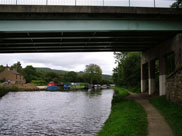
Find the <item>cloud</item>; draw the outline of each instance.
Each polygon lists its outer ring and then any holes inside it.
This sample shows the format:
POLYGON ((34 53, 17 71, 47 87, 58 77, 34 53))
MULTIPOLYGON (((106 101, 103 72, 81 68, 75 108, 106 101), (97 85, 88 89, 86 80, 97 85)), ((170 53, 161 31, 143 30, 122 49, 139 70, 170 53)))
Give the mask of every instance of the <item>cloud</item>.
POLYGON ((104 52, 100 53, 101 52, 97 53, 39 53, 19 54, 0 54, 0 64, 4 65, 9 64, 7 65, 11 65, 17 62, 18 61, 20 61, 23 67, 26 67, 27 65, 31 65, 35 67, 48 67, 53 69, 57 69, 71 71, 78 71, 76 72, 82 71, 85 69, 85 65, 91 64, 92 63, 96 64, 100 66, 104 74, 112 74, 113 67, 115 67, 116 66, 114 62, 114 57, 112 52, 104 52))

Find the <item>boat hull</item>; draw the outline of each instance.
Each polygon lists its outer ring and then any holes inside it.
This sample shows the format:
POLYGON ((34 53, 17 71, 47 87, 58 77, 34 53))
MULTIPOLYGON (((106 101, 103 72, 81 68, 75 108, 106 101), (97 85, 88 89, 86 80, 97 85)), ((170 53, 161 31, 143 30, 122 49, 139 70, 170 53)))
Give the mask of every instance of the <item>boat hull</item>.
POLYGON ((59 87, 57 86, 48 86, 47 89, 49 91, 55 91, 59 90, 59 87))

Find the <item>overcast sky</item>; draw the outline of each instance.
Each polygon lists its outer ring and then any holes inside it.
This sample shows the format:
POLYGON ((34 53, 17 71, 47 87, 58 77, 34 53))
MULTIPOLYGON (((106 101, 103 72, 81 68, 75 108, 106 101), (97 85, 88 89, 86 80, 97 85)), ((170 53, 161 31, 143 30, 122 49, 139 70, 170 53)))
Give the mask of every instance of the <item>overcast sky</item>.
POLYGON ((17 62, 18 61, 20 61, 23 67, 28 66, 26 65, 31 65, 35 67, 48 67, 54 69, 63 70, 80 72, 78 71, 84 71, 86 65, 93 63, 99 65, 101 68, 104 74, 110 74, 111 76, 113 68, 116 66, 114 57, 112 52, 100 52, 98 53, 39 53, 19 54, 0 54, 0 64, 5 66, 6 64, 11 65, 17 62))

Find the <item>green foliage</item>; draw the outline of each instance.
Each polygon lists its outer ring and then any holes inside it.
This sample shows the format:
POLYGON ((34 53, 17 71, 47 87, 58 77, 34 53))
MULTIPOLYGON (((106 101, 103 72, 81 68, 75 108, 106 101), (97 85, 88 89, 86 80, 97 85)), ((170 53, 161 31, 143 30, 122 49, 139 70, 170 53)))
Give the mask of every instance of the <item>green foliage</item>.
POLYGON ((64 74, 64 81, 69 82, 76 82, 78 78, 78 74, 76 72, 72 71, 70 72, 68 72, 64 74))
POLYGON ((46 72, 55 72, 63 74, 66 72, 68 72, 63 70, 58 70, 44 67, 41 68, 40 66, 39 68, 35 67, 37 71, 46 72))
POLYGON ((57 84, 60 84, 62 82, 63 78, 63 77, 60 73, 54 72, 46 72, 45 75, 45 81, 48 82, 53 81, 57 84))
POLYGON ((33 80, 30 82, 36 86, 46 86, 47 84, 47 82, 43 80, 33 80))
POLYGON ((38 76, 38 75, 35 68, 32 66, 26 66, 26 68, 24 68, 23 73, 23 75, 27 83, 29 83, 33 80, 36 80, 38 76))
POLYGON ((104 78, 101 82, 101 84, 113 84, 113 81, 111 80, 104 80, 104 78))
MULTIPOLYGON (((66 73, 69 73, 69 71, 59 70, 47 68, 36 68, 37 72, 45 73, 48 72, 54 72, 59 73, 65 75, 66 75, 66 73)), ((89 80, 86 74, 82 71, 78 72, 74 72, 77 73, 77 80, 73 82, 90 82, 89 81, 89 80)), ((112 77, 113 76, 104 74, 103 73, 102 78, 104 81, 101 82, 105 82, 107 79, 107 83, 109 80, 109 83, 113 83, 112 78, 112 77)), ((63 79, 63 81, 67 82, 71 82, 73 81, 69 81, 69 79, 67 79, 67 78, 68 77, 64 76, 63 79), (64 77, 66 77, 66 79, 64 79, 64 77)))
POLYGON ((165 96, 161 96, 163 97, 158 97, 152 98, 150 99, 150 103, 154 105, 161 113, 165 118, 167 122, 168 122, 170 126, 173 130, 175 132, 176 136, 182 136, 182 106, 179 106, 170 102, 167 101, 165 96))
POLYGON ((86 72, 85 76, 87 76, 87 78, 89 82, 89 83, 94 84, 101 83, 102 79, 102 71, 100 67, 98 65, 94 64, 88 64, 90 65, 86 65, 85 74, 86 72))
POLYGON ((4 78, 0 80, 0 83, 2 83, 6 81, 6 78, 4 78))
POLYGON ((140 53, 136 52, 131 52, 129 53, 116 53, 114 54, 116 59, 116 61, 118 65, 113 71, 113 79, 114 83, 118 86, 136 87, 139 89, 140 87, 140 62, 141 60, 140 53))
POLYGON ((13 64, 10 68, 11 70, 15 69, 18 73, 22 73, 23 71, 23 69, 20 62, 18 61, 17 63, 13 64))
POLYGON ((55 72, 50 72, 38 71, 32 66, 26 66, 28 67, 24 68, 23 72, 24 78, 25 78, 27 83, 30 83, 31 82, 36 85, 44 85, 51 81, 54 81, 56 84, 57 82, 57 84, 62 82, 63 78, 62 74, 55 72))
POLYGON ((73 85, 69 86, 72 88, 70 89, 84 89, 85 86, 84 85, 76 86, 71 86, 73 85))
POLYGON ((182 0, 178 0, 172 4, 171 7, 172 8, 182 8, 182 0))
POLYGON ((129 94, 125 89, 118 87, 113 87, 114 91, 115 91, 113 97, 112 104, 118 103, 122 101, 124 97, 128 96, 129 94))
POLYGON ((99 132, 97 136, 147 136, 147 116, 145 111, 143 107, 138 103, 134 101, 124 99, 124 97, 128 95, 124 89, 116 87, 115 90, 117 90, 115 94, 116 96, 114 97, 113 98, 112 106, 112 110, 110 115, 100 132, 99 132), (118 98, 117 96, 118 94, 119 96, 118 98))
POLYGON ((1 97, 8 93, 9 91, 9 90, 2 86, 0 86, 0 97, 1 97))
POLYGON ((0 65, 0 72, 3 72, 5 69, 6 68, 2 65, 0 65))
POLYGON ((121 87, 130 91, 130 92, 137 93, 141 93, 141 89, 138 87, 131 87, 127 86, 123 86, 121 87))
POLYGON ((16 86, 11 86, 3 87, 5 86, 0 86, 0 97, 1 97, 7 94, 8 92, 13 91, 18 91, 20 89, 16 86))
MULTIPOLYGON (((87 65, 86 68, 85 72, 79 72, 77 73, 73 71, 67 72, 62 70, 58 70, 47 68, 34 68, 34 67, 30 65, 23 68, 22 67, 20 62, 17 62, 10 67, 11 70, 16 69, 19 73, 23 74, 24 77, 27 83, 32 83, 36 85, 44 85, 51 81, 53 81, 57 84, 60 84, 64 82, 81 82, 86 83, 91 82, 95 84, 96 83, 101 83, 102 79, 102 76, 106 79, 110 79, 110 76, 108 75, 102 75, 102 70, 101 70, 99 66, 94 64, 87 65)), ((0 66, 0 72, 3 71, 4 71, 5 67, 4 66, 0 66)), ((105 83, 112 83, 112 81, 106 80, 102 81, 105 83)), ((1 80, 0 82, 2 82, 5 80, 1 80)))
POLYGON ((109 81, 113 80, 112 79, 112 76, 110 75, 103 74, 102 77, 102 79, 109 81))

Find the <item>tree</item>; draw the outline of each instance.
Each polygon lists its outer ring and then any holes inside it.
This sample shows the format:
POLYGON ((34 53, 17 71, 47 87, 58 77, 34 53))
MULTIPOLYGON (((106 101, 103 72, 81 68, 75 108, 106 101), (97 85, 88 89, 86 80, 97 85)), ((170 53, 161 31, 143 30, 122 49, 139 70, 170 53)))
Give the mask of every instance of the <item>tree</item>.
POLYGON ((178 0, 172 4, 171 7, 174 8, 182 8, 182 0, 178 0))
POLYGON ((30 81, 34 80, 38 78, 38 75, 36 70, 33 66, 29 65, 31 66, 26 66, 26 68, 24 68, 23 73, 25 79, 27 83, 32 82, 30 81))
POLYGON ((56 72, 46 72, 45 77, 45 81, 48 82, 53 81, 57 84, 62 82, 63 78, 61 74, 56 72))
POLYGON ((6 68, 2 65, 0 65, 0 72, 3 72, 5 69, 6 68))
POLYGON ((102 71, 100 67, 98 65, 94 64, 88 64, 90 65, 86 65, 85 73, 87 78, 88 78, 88 82, 92 84, 99 83, 101 83, 102 79, 102 71))
POLYGON ((78 74, 76 72, 72 71, 70 72, 68 72, 64 74, 64 80, 68 82, 76 82, 78 78, 78 74))
POLYGON ((10 68, 11 70, 16 69, 17 72, 22 73, 23 69, 20 62, 18 61, 17 63, 13 64, 10 68))
POLYGON ((113 79, 115 84, 120 86, 133 87, 140 88, 140 62, 141 58, 140 57, 140 53, 134 52, 130 52, 132 53, 116 53, 114 54, 116 59, 117 64, 118 64, 116 68, 114 68, 113 73, 113 79))

